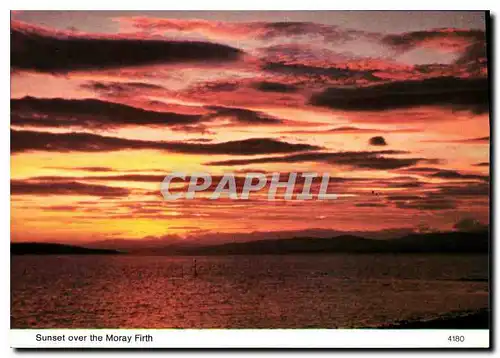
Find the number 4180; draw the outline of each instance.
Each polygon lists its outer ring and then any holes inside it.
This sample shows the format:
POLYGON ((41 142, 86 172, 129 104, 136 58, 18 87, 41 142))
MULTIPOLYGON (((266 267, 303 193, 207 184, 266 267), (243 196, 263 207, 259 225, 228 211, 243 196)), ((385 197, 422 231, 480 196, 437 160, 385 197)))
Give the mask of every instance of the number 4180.
POLYGON ((448 341, 454 343, 459 343, 464 342, 465 338, 463 335, 453 335, 455 336, 450 336, 448 337, 448 341))

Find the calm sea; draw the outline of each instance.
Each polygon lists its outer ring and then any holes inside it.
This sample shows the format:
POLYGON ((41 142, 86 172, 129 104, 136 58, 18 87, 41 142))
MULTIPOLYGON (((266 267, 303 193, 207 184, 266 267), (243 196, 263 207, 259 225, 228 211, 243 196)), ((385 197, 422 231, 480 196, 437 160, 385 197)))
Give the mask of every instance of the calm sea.
POLYGON ((405 255, 305 255, 197 257, 197 278, 193 274, 193 257, 139 256, 11 256, 11 327, 16 328, 282 328, 305 328, 366 327, 377 326, 404 319, 423 319, 454 311, 484 308, 488 306, 488 257, 484 255, 471 256, 405 255))

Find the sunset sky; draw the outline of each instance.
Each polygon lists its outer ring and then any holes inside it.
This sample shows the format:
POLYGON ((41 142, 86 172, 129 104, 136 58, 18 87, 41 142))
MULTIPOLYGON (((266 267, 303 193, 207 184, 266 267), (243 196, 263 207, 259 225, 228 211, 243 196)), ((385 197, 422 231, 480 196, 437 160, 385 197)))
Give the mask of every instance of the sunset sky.
POLYGON ((317 229, 352 231, 375 231, 387 229, 450 230, 466 217, 488 225, 489 205, 489 128, 485 22, 484 12, 157 12, 99 12, 13 12, 11 23, 11 229, 13 241, 87 241, 113 239, 200 237, 217 233, 239 233, 317 229), (215 176, 234 171, 239 188, 246 172, 281 173, 284 179, 289 172, 327 172, 331 176, 329 192, 340 194, 337 201, 268 201, 264 190, 246 200, 208 200, 205 194, 194 200, 164 201, 158 188, 166 173, 177 172, 207 172, 215 176))

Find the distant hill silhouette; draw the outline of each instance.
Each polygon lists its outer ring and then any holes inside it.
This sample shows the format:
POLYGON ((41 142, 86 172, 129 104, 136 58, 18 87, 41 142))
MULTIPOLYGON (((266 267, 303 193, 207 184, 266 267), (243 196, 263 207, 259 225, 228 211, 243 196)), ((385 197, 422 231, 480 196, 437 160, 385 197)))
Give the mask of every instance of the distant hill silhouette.
POLYGON ((279 254, 302 253, 488 253, 488 243, 489 237, 488 232, 476 232, 472 233, 458 232, 449 232, 445 233, 413 234, 397 239, 382 240, 378 239, 367 239, 355 236, 340 236, 332 238, 303 238, 263 240, 240 243, 229 243, 211 246, 183 248, 170 246, 162 249, 155 249, 154 253, 204 255, 249 254, 279 254))
POLYGON ((321 229, 315 228, 300 230, 260 231, 228 233, 213 232, 198 234, 189 234, 184 237, 174 234, 168 234, 161 236, 148 236, 137 239, 129 239, 117 238, 94 241, 86 243, 84 247, 95 248, 99 248, 114 249, 122 251, 134 251, 146 249, 152 249, 163 248, 171 246, 180 247, 194 247, 218 245, 225 243, 248 242, 262 240, 267 240, 299 238, 330 238, 349 235, 370 239, 396 239, 414 232, 411 228, 403 227, 399 228, 384 229, 375 231, 365 231, 355 230, 343 231, 331 229, 321 229))
POLYGON ((99 249, 93 249, 82 247, 77 246, 53 243, 37 243, 32 242, 28 243, 11 243, 11 255, 53 255, 57 254, 62 255, 68 255, 72 254, 85 255, 100 254, 98 255, 107 254, 119 254, 120 252, 115 250, 99 249))
POLYGON ((351 235, 343 235, 330 238, 311 238, 305 237, 286 239, 274 239, 228 243, 217 245, 195 246, 191 245, 185 246, 173 244, 153 247, 149 246, 141 247, 136 246, 121 251, 99 248, 89 248, 60 244, 38 243, 11 243, 11 253, 15 255, 30 254, 46 255, 51 254, 112 254, 127 253, 139 255, 227 255, 292 254, 300 253, 309 254, 334 253, 438 253, 442 254, 453 253, 488 253, 489 235, 487 231, 480 232, 453 232, 414 234, 407 235, 396 239, 369 239, 351 235))

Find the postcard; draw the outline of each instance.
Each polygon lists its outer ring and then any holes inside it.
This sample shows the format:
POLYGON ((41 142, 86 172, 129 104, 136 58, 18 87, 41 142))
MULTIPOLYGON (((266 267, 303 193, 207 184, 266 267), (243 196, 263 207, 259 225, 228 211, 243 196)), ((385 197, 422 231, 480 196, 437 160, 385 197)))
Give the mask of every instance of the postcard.
POLYGON ((490 62, 489 11, 15 11, 11 12, 11 98, 10 102, 11 188, 11 346, 15 348, 490 348, 490 62))

